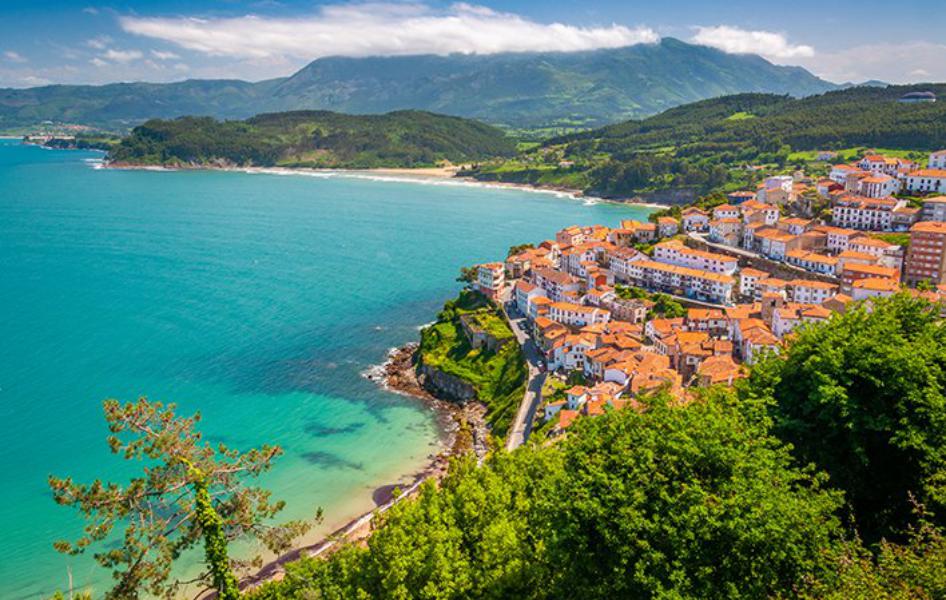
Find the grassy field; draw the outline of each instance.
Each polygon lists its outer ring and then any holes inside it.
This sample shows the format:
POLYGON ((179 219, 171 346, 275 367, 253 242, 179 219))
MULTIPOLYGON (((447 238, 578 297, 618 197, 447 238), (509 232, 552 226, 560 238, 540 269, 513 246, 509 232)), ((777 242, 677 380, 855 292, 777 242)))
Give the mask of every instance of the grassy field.
MULTIPOLYGON (((898 149, 882 148, 852 147, 834 151, 838 154, 836 158, 827 162, 833 164, 851 162, 861 158, 866 152, 871 151, 883 155, 916 161, 925 164, 928 153, 898 149)), ((812 150, 808 151, 791 152, 788 157, 788 162, 794 162, 807 161, 812 162, 816 161, 821 150, 812 150)))
POLYGON ((527 367, 520 348, 514 341, 507 343, 497 352, 490 352, 483 348, 473 348, 462 329, 459 320, 461 315, 474 314, 479 325, 499 340, 514 337, 512 332, 497 308, 477 292, 463 291, 457 299, 447 302, 436 323, 424 329, 421 335, 420 356, 423 363, 469 382, 476 390, 478 399, 488 407, 487 419, 495 436, 504 438, 523 395, 527 376, 527 367))

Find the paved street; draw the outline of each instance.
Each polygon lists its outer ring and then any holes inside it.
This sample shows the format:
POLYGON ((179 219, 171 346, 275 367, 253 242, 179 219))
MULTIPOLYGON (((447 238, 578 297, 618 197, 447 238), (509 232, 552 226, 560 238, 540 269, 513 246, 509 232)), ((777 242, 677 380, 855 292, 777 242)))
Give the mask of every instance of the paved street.
POLYGON ((541 391, 547 375, 540 367, 542 356, 528 332, 528 326, 524 315, 520 314, 514 303, 509 301, 509 292, 507 287, 502 296, 501 302, 508 321, 522 349, 528 365, 529 375, 525 393, 507 437, 506 448, 512 450, 522 445, 529 437, 536 412, 542 400, 541 391))

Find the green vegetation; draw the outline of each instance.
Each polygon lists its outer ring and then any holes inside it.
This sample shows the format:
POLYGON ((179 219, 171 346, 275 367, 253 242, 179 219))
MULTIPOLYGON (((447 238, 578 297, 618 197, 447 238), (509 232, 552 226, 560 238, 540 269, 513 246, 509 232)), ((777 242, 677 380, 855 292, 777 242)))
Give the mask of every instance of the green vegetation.
POLYGON ((268 470, 281 451, 279 447, 266 446, 243 453, 222 444, 210 445, 194 428, 201 416, 176 417, 173 405, 165 406, 142 399, 123 405, 111 399, 103 404, 110 434, 107 444, 115 455, 147 464, 144 475, 130 480, 126 485, 96 481, 88 485, 75 483, 71 478, 48 477, 54 500, 61 505, 75 508, 90 521, 78 542, 57 541, 55 548, 64 554, 79 554, 95 543, 103 547, 94 557, 105 568, 112 569, 116 584, 105 597, 111 600, 123 600, 144 595, 169 598, 177 597, 183 584, 170 576, 173 562, 189 549, 202 545, 205 553, 203 570, 194 583, 212 590, 223 600, 236 600, 241 596, 227 549, 232 541, 255 538, 276 554, 283 552, 310 527, 306 522, 293 522, 274 527, 270 521, 283 507, 283 502, 273 502, 269 491, 246 484, 268 470))
POLYGON ((652 398, 645 412, 624 411, 577 422, 575 432, 554 447, 535 446, 492 456, 485 468, 477 468, 471 459, 457 460, 440 488, 426 484, 416 501, 402 503, 382 517, 383 523, 365 548, 349 546, 327 561, 305 560, 291 566, 283 583, 269 584, 251 596, 255 600, 314 598, 756 598, 773 596, 805 584, 807 577, 819 582, 832 576, 835 558, 847 549, 837 516, 842 496, 823 487, 825 478, 794 467, 788 449, 767 433, 764 422, 744 413, 728 394, 721 393, 684 408, 672 408, 665 397, 652 398))
POLYGON ((122 139, 114 135, 104 134, 100 134, 80 133, 71 140, 55 138, 45 144, 46 147, 61 149, 86 149, 108 151, 117 146, 122 139))
POLYGON ((426 483, 417 499, 401 503, 380 518, 381 525, 365 546, 347 545, 328 560, 303 560, 290 566, 284 581, 267 584, 250 595, 252 600, 315 598, 703 598, 934 599, 946 597, 946 543, 942 527, 946 406, 942 400, 946 326, 936 321, 932 305, 905 295, 875 302, 872 312, 859 308, 828 323, 799 330, 798 339, 782 357, 770 356, 737 389, 711 388, 683 407, 663 395, 643 399, 645 410, 610 411, 602 417, 579 419, 563 440, 494 454, 479 468, 471 456, 456 460, 442 486, 426 483))
MULTIPOLYGON (((688 189, 698 195, 752 187, 764 173, 791 171, 794 167, 808 167, 814 174, 826 170, 826 164, 816 162, 817 150, 837 150, 847 160, 873 146, 916 160, 926 151, 946 147, 946 104, 900 104, 896 99, 917 86, 891 86, 886 88, 860 87, 800 99, 768 94, 743 94, 712 99, 679 106, 641 121, 629 121, 595 130, 549 139, 536 149, 519 154, 513 161, 488 161, 469 175, 482 179, 576 187, 591 194, 609 197, 627 197, 673 189, 688 189)), ((946 85, 923 86, 946 97, 946 85)))
POLYGON ((380 114, 407 107, 473 118, 510 128, 511 134, 536 140, 634 118, 641 118, 688 102, 748 91, 804 95, 824 92, 835 87, 802 69, 774 65, 756 56, 735 55, 665 37, 661 42, 585 52, 556 52, 347 58, 327 57, 314 61, 291 76, 253 83, 230 80, 191 80, 166 84, 126 83, 101 86, 58 85, 26 89, 0 89, 0 131, 47 121, 92 125, 123 132, 150 119, 202 114, 220 119, 242 119, 258 113, 318 109, 355 114, 380 114))
POLYGON ((474 121, 416 111, 402 111, 383 115, 353 116, 334 113, 310 111, 259 115, 245 121, 217 121, 211 118, 186 117, 169 121, 152 120, 137 128, 110 153, 111 160, 122 163, 197 166, 224 163, 233 165, 332 168, 417 167, 435 165, 444 161, 456 163, 513 154, 516 146, 499 129, 474 121))
POLYGON ((648 318, 654 317, 663 318, 681 318, 686 316, 686 310, 682 304, 667 294, 661 293, 652 293, 635 286, 616 285, 615 291, 619 297, 626 299, 638 299, 649 300, 654 303, 648 313, 648 318))
POLYGON ((868 542, 901 538, 912 521, 917 502, 928 509, 937 525, 946 524, 946 329, 932 304, 901 294, 871 310, 864 306, 832 319, 828 326, 807 329, 798 336, 784 358, 767 361, 752 371, 752 395, 770 399, 776 433, 795 447, 798 458, 804 463, 812 462, 827 471, 834 486, 843 490, 860 535, 868 542))
POLYGON ((456 300, 448 301, 439 315, 436 323, 422 330, 419 353, 421 363, 468 381, 476 390, 477 398, 488 407, 487 419, 495 436, 504 438, 522 398, 527 377, 527 367, 520 348, 513 340, 503 345, 497 352, 472 347, 460 324, 460 316, 474 317, 480 326, 498 340, 505 340, 513 337, 513 333, 497 308, 478 292, 464 290, 456 300))
POLYGON ((910 244, 910 234, 906 232, 901 233, 870 233, 870 236, 884 241, 893 244, 901 246, 905 249, 909 248, 910 244))

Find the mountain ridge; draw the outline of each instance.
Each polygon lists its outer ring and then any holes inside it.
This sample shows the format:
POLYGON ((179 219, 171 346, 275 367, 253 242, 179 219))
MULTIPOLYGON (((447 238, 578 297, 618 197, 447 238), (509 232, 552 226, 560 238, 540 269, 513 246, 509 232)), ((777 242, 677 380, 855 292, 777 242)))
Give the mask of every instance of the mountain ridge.
POLYGON ((252 83, 240 80, 190 80, 165 84, 145 83, 119 83, 96 86, 59 85, 22 89, 0 89, 0 130, 32 125, 46 120, 81 124, 124 131, 149 119, 201 114, 226 119, 244 119, 259 113, 298 110, 322 110, 358 114, 377 114, 400 110, 421 110, 477 119, 509 128, 584 128, 649 116, 678 105, 733 93, 760 92, 805 96, 835 89, 836 85, 818 78, 801 67, 777 66, 756 55, 734 54, 665 37, 658 43, 576 52, 540 52, 479 55, 422 55, 360 58, 324 57, 313 61, 290 76, 252 83))

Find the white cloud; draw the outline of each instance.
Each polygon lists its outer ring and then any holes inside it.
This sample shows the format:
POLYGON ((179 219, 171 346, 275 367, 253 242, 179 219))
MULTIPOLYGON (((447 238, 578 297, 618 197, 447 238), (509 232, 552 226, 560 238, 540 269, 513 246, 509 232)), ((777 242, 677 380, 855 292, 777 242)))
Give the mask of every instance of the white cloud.
POLYGON ((120 63, 127 63, 143 58, 143 52, 136 50, 128 50, 108 49, 102 56, 104 59, 120 63))
POLYGON ((815 51, 811 46, 790 44, 784 34, 765 31, 752 31, 724 25, 708 27, 696 26, 696 33, 691 40, 695 43, 713 47, 729 53, 746 54, 758 54, 766 58, 777 61, 789 59, 796 59, 815 56, 815 51))
POLYGON ((86 45, 94 49, 99 50, 103 50, 110 44, 112 40, 109 36, 105 35, 101 35, 94 38, 92 38, 86 41, 86 45))
POLYGON ((646 27, 631 28, 615 24, 599 27, 579 27, 560 23, 542 24, 514 14, 497 12, 485 7, 466 4, 456 4, 445 10, 437 10, 422 4, 371 3, 325 6, 314 16, 289 18, 273 18, 250 15, 233 18, 157 18, 123 17, 120 24, 127 32, 175 43, 182 47, 211 55, 250 58, 296 57, 308 60, 329 55, 353 56, 470 53, 488 54, 502 52, 535 51, 572 51, 616 47, 659 41, 658 33, 646 27))
POLYGON ((109 63, 97 57, 93 58, 89 61, 93 66, 94 66, 99 68, 104 67, 109 65, 109 63))
POLYGON ((173 52, 165 51, 151 50, 151 55, 159 60, 169 60, 178 59, 181 57, 173 52))
POLYGON ((14 63, 23 63, 27 62, 27 59, 18 53, 14 51, 6 51, 2 53, 5 60, 14 63))
POLYGON ((89 6, 82 9, 82 12, 91 15, 98 15, 99 11, 96 7, 92 6, 89 6))

